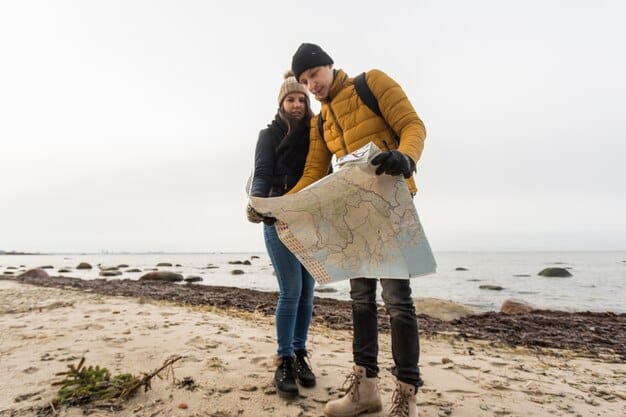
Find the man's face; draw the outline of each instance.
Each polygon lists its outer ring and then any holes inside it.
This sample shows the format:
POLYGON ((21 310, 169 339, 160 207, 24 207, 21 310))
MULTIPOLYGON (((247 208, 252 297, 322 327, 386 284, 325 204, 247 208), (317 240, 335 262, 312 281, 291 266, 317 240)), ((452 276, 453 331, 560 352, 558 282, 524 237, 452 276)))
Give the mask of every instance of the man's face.
POLYGON ((317 99, 322 99, 328 96, 333 79, 333 66, 331 63, 330 65, 320 66, 305 70, 299 77, 299 82, 305 86, 317 99))

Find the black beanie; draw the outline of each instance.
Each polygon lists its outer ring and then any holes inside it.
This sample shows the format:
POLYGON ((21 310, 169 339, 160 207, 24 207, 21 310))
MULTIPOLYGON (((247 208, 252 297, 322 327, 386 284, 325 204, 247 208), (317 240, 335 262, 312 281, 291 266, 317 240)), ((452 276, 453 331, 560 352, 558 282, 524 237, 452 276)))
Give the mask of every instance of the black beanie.
POLYGON ((302 43, 293 56, 291 68, 297 81, 299 82, 300 75, 305 71, 311 68, 332 64, 334 63, 332 59, 322 48, 317 45, 309 43, 302 43))

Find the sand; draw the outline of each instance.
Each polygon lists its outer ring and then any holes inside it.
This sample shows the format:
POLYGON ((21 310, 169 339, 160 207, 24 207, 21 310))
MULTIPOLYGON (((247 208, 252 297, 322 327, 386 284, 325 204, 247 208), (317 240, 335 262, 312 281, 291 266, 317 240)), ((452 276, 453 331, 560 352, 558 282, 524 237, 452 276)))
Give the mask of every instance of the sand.
MULTIPOLYGON (((172 371, 152 380, 152 390, 141 391, 119 410, 96 409, 89 412, 94 416, 322 416, 323 403, 338 396, 340 388, 351 368, 351 334, 347 331, 331 330, 318 324, 311 329, 309 345, 318 382, 314 389, 301 389, 301 398, 288 402, 276 395, 271 383, 274 370, 272 360, 275 350, 274 329, 271 317, 214 308, 190 307, 129 297, 102 296, 90 292, 30 286, 12 281, 0 281, 0 416, 31 416, 53 399, 57 389, 52 383, 61 379, 56 375, 85 356, 87 365, 105 366, 114 373, 129 372, 136 374, 152 371, 175 354, 184 358, 174 364, 172 371), (198 387, 193 392, 178 383, 190 377, 198 387)), ((626 364, 578 356, 573 352, 562 350, 552 352, 494 346, 488 342, 461 341, 451 336, 439 335, 421 339, 421 368, 425 385, 417 396, 419 416, 626 416, 626 364)), ((390 403, 395 381, 387 369, 391 366, 389 335, 380 335, 380 381, 385 411, 370 416, 385 416, 390 403)), ((82 408, 72 407, 58 410, 60 416, 84 416, 82 408)))

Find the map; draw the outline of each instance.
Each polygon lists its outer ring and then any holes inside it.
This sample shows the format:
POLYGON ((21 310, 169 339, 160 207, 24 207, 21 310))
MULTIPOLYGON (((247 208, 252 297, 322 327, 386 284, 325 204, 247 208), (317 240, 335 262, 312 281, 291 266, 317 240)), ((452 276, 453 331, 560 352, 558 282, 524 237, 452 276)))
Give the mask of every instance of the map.
POLYGON ((337 160, 338 170, 297 193, 273 198, 250 197, 250 203, 260 214, 277 218, 276 226, 279 237, 311 274, 318 283, 324 284, 357 277, 406 279, 436 272, 436 263, 421 224, 411 196, 402 176, 375 175, 375 167, 369 162, 380 151, 372 142, 364 147, 337 160))

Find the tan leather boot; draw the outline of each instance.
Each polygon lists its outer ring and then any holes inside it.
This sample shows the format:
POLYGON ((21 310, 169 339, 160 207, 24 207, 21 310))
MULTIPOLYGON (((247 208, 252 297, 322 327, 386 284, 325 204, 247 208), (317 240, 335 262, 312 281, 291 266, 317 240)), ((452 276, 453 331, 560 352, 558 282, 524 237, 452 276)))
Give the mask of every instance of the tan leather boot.
POLYGON ((418 413, 416 401, 416 387, 412 385, 399 381, 397 381, 396 388, 392 396, 392 404, 389 415, 391 417, 418 417, 418 413))
POLYGON ((365 368, 354 364, 353 371, 348 377, 344 385, 349 384, 346 394, 340 399, 329 401, 324 408, 324 414, 328 417, 354 417, 364 413, 377 412, 383 409, 380 394, 378 388, 378 377, 367 378, 365 368))

